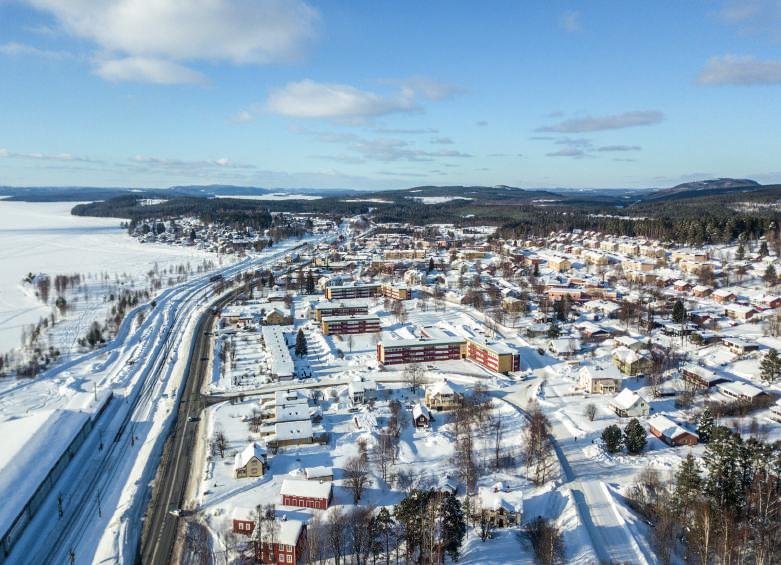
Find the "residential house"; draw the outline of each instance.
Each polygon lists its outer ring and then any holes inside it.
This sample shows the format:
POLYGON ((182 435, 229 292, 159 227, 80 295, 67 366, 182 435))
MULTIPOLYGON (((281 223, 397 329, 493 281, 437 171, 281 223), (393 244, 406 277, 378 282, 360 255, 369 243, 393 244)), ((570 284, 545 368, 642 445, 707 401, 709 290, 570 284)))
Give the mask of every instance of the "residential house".
POLYGON ((329 506, 332 499, 333 491, 333 484, 329 481, 313 481, 298 479, 284 479, 281 486, 280 492, 282 505, 300 508, 326 510, 329 506))
POLYGON ((583 366, 578 373, 578 378, 579 388, 590 394, 613 394, 621 389, 622 378, 618 370, 614 367, 610 370, 605 370, 600 367, 588 366, 583 366))
POLYGON ((656 437, 660 439, 669 445, 675 447, 683 445, 696 445, 699 441, 699 436, 695 433, 685 429, 663 414, 658 414, 648 419, 649 431, 656 437))
POLYGON ((429 411, 425 404, 417 403, 413 405, 412 411, 413 423, 416 428, 429 428, 431 420, 431 416, 429 411))
POLYGON ((350 398, 354 404, 361 404, 372 400, 376 400, 378 387, 376 381, 369 379, 352 380, 348 385, 348 391, 350 398))
POLYGON ((453 384, 447 378, 443 380, 427 387, 425 392, 424 403, 428 409, 439 411, 456 409, 461 403, 464 396, 463 390, 458 386, 453 384))
POLYGON ((648 355, 637 352, 627 347, 622 346, 613 350, 612 358, 615 364, 623 374, 634 376, 644 374, 650 370, 652 365, 652 360, 648 355))
POLYGON ((245 447, 242 451, 236 454, 234 462, 234 475, 236 479, 240 478, 259 477, 263 475, 266 461, 266 449, 254 441, 245 447))
POLYGON ((650 407, 646 400, 636 392, 629 389, 623 389, 610 403, 610 408, 620 417, 634 417, 647 416, 650 411, 650 407))
POLYGON ((303 562, 306 549, 307 526, 303 521, 291 519, 277 520, 277 531, 273 541, 260 540, 255 543, 255 558, 258 563, 287 564, 297 564, 303 562))

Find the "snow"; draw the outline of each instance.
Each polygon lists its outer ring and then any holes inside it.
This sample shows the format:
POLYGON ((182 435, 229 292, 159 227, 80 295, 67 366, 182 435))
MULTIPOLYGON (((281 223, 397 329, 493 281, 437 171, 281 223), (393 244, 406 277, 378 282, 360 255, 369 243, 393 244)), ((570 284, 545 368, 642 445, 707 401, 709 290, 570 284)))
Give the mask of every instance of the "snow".
MULTIPOLYGON (((215 259, 215 255, 192 248, 152 244, 140 244, 120 227, 121 219, 72 216, 69 212, 76 202, 33 203, 1 201, 0 206, 0 259, 4 263, 0 273, 0 354, 19 346, 22 328, 50 314, 52 306, 42 304, 29 285, 23 285, 22 280, 27 274, 44 272, 52 277, 58 274, 92 274, 96 277, 91 284, 97 288, 97 274, 110 273, 110 279, 126 274, 138 283, 157 262, 160 269, 189 262, 195 265, 205 259, 215 259)), ((61 324, 57 346, 72 345, 75 338, 82 336, 93 319, 103 320, 107 307, 97 289, 90 304, 83 303, 83 298, 69 303, 75 307, 69 322, 61 324)))
POLYGON ((462 200, 469 201, 474 199, 470 197, 452 196, 431 196, 423 197, 410 197, 413 199, 421 202, 428 205, 445 203, 457 200, 462 200))

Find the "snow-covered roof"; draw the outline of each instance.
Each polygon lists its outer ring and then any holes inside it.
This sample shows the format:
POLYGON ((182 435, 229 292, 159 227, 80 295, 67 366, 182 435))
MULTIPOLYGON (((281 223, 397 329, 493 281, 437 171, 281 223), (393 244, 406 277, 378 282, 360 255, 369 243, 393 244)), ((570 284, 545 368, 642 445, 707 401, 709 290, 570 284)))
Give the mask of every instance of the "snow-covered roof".
POLYGON ((660 432, 663 436, 672 440, 686 433, 697 436, 698 435, 685 429, 666 416, 661 414, 658 414, 648 419, 648 425, 652 427, 660 432))
POLYGON ((640 402, 646 403, 645 399, 635 392, 630 389, 624 389, 611 400, 611 405, 623 410, 627 410, 633 407, 640 402))
POLYGON ((288 404, 276 407, 275 422, 289 422, 301 420, 309 420, 309 408, 307 404, 299 402, 299 403, 288 404))
POLYGON ((763 393, 763 390, 755 386, 742 382, 729 382, 717 384, 719 391, 728 395, 742 397, 753 398, 763 393))
POLYGON ((412 411, 413 417, 416 421, 420 416, 424 416, 427 420, 430 419, 430 413, 428 409, 423 403, 417 403, 413 405, 412 411))
POLYGON ((304 420, 278 422, 274 424, 275 439, 279 440, 294 439, 300 439, 312 437, 313 433, 311 422, 308 418, 304 420))
POLYGON ((503 509, 507 512, 515 512, 522 513, 523 509, 523 495, 521 491, 503 492, 493 492, 493 488, 483 487, 479 489, 480 504, 482 509, 497 511, 503 509))
POLYGON ((243 467, 254 457, 258 458, 262 462, 266 456, 266 449, 262 446, 255 442, 252 442, 245 447, 241 452, 237 453, 235 457, 234 468, 238 469, 243 467))
POLYGON ((620 346, 613 350, 613 357, 618 360, 622 362, 631 364, 644 359, 644 356, 629 348, 625 346, 620 346))
POLYGON ((315 480, 333 476, 333 468, 326 466, 315 466, 304 469, 304 473, 308 481, 315 480))
POLYGON ((697 365, 691 364, 685 364, 682 368, 682 370, 696 375, 706 382, 712 382, 721 379, 715 372, 705 367, 697 365))
POLYGON ((389 347, 430 346, 459 344, 462 344, 466 341, 462 338, 456 337, 445 339, 383 339, 380 344, 385 348, 389 347))
POLYGON ((305 497, 325 499, 329 499, 332 489, 332 481, 312 481, 300 479, 284 479, 281 486, 280 491, 280 495, 300 496, 305 497))
POLYGON ((290 546, 296 546, 304 526, 304 522, 297 520, 284 519, 286 520, 278 520, 279 524, 278 543, 290 546))
POLYGON ((261 329, 266 351, 270 359, 270 372, 278 377, 293 376, 295 369, 294 363, 289 351, 283 329, 290 329, 274 325, 272 326, 263 326, 261 329))

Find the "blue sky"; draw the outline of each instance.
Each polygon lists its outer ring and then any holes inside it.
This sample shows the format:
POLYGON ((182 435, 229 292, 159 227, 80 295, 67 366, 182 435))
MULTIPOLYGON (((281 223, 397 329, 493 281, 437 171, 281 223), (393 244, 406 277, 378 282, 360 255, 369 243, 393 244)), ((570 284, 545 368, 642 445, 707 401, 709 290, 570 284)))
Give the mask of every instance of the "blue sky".
POLYGON ((752 177, 762 182, 781 182, 779 127, 781 118, 781 3, 774 0, 707 2, 390 2, 320 2, 291 0, 0 0, 0 185, 160 186, 221 183, 276 187, 398 188, 422 184, 504 184, 526 187, 629 187, 668 186, 692 179, 722 176, 752 177))

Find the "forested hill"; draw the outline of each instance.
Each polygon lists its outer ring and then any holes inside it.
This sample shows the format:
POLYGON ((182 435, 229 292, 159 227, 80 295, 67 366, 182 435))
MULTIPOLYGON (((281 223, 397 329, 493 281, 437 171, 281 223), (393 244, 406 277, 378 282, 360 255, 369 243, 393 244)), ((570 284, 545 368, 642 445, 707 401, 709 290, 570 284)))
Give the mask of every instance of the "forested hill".
MULTIPOLYGON (((407 222, 420 225, 439 223, 451 223, 462 226, 488 224, 500 226, 499 235, 512 238, 546 234, 553 230, 590 229, 620 235, 631 235, 693 243, 725 241, 744 233, 754 237, 764 234, 772 223, 781 224, 781 185, 762 186, 744 179, 718 179, 714 182, 691 183, 663 190, 546 190, 499 186, 422 186, 401 190, 336 193, 321 192, 317 199, 261 200, 183 196, 171 191, 167 200, 150 206, 142 200, 148 193, 136 193, 76 207, 73 214, 121 217, 136 220, 160 216, 196 215, 207 221, 247 222, 261 228, 269 212, 282 211, 325 215, 336 218, 365 213, 379 222, 407 222)), ((154 191, 158 198, 165 193, 154 191)))

